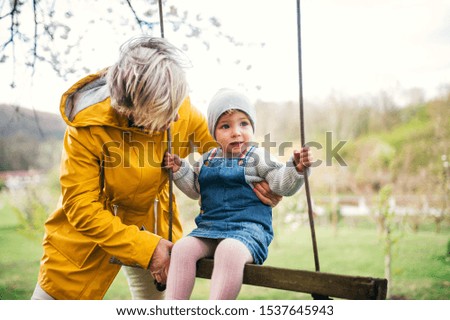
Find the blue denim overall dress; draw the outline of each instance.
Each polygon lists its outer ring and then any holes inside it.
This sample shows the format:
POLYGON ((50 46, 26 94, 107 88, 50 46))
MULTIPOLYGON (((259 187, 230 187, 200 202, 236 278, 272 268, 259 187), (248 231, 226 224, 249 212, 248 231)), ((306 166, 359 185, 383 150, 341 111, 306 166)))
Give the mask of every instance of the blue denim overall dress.
POLYGON ((201 197, 201 211, 195 220, 197 227, 188 236, 217 239, 232 238, 240 241, 247 246, 252 255, 255 264, 261 264, 266 260, 268 253, 268 247, 273 239, 272 218, 272 208, 264 204, 257 198, 250 185, 246 182, 244 169, 253 146, 243 158, 216 158, 210 155, 216 154, 214 149, 204 162, 198 177, 201 197))

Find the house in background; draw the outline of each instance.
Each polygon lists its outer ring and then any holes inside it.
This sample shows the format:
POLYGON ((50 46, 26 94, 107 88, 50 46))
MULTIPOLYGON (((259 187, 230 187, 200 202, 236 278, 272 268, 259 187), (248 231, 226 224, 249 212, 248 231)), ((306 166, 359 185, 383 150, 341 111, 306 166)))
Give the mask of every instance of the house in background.
POLYGON ((16 171, 6 171, 0 172, 0 181, 3 181, 6 188, 10 190, 14 190, 21 189, 27 186, 33 185, 37 185, 38 183, 42 182, 43 178, 42 173, 36 170, 18 170, 16 171))

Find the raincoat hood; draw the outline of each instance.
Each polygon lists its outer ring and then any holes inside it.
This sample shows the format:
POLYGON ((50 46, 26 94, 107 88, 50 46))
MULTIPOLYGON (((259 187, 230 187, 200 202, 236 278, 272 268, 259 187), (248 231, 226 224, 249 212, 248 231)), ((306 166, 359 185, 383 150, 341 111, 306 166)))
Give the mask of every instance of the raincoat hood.
POLYGON ((115 127, 122 128, 128 127, 128 120, 123 116, 117 113, 110 103, 110 95, 108 86, 106 80, 106 72, 105 70, 96 74, 90 75, 82 79, 72 86, 61 98, 60 111, 63 119, 69 126, 78 127, 94 126, 94 125, 115 127))

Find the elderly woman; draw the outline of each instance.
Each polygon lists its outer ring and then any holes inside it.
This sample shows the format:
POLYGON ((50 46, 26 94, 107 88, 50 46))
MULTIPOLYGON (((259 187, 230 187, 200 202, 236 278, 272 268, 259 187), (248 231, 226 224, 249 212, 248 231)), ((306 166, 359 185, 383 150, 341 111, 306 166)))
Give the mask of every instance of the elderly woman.
MULTIPOLYGON (((168 240, 168 173, 161 166, 167 146, 166 129, 170 127, 173 135, 173 153, 183 158, 193 151, 194 146, 201 154, 216 145, 210 135, 203 115, 192 106, 187 95, 187 85, 180 51, 163 39, 142 36, 130 40, 121 47, 121 53, 117 63, 103 71, 80 80, 62 96, 60 108, 62 116, 67 124, 62 155, 60 179, 62 193, 60 204, 45 222, 44 251, 40 266, 38 281, 32 299, 101 299, 104 295, 120 270, 121 265, 109 263, 112 257, 137 268, 127 267, 125 271, 132 291, 133 298, 161 299, 164 295, 155 289, 153 279, 165 284, 172 245, 168 240)), ((256 193, 266 204, 276 204, 280 199, 263 185, 257 187, 256 193)), ((182 229, 175 201, 173 207, 173 242, 182 237, 182 229)))

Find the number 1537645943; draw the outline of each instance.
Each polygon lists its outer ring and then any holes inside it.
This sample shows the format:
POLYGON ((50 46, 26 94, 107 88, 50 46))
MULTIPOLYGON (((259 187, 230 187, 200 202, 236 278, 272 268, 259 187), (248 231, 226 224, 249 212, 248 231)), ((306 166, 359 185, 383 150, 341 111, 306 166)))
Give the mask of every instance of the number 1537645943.
POLYGON ((294 316, 296 315, 305 316, 309 316, 320 315, 325 316, 327 315, 332 316, 334 311, 332 305, 271 305, 264 305, 259 307, 260 314, 261 316, 280 315, 285 316, 290 315, 294 316))

